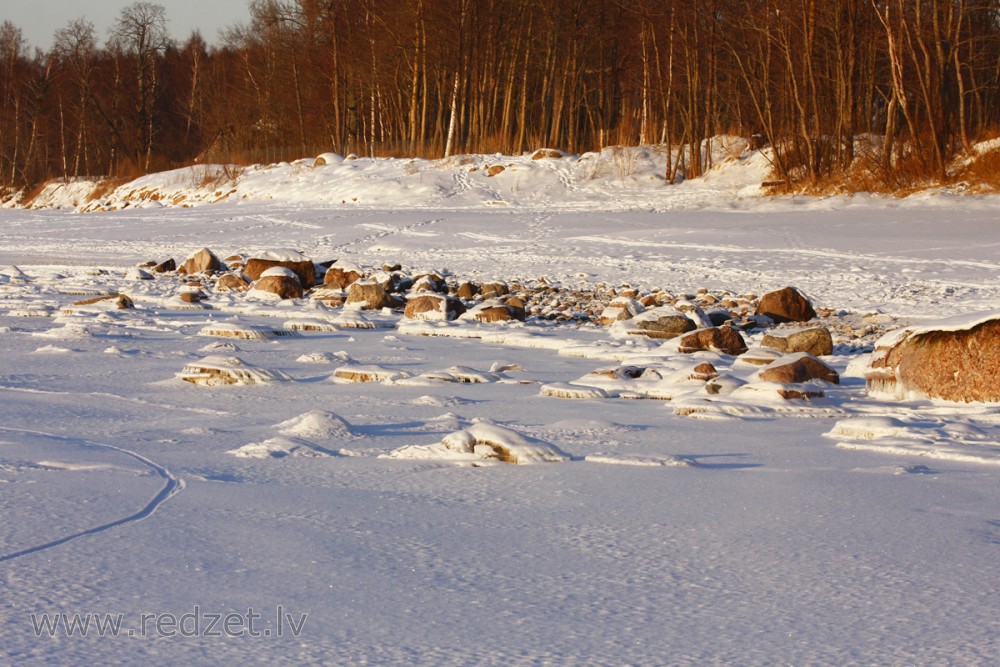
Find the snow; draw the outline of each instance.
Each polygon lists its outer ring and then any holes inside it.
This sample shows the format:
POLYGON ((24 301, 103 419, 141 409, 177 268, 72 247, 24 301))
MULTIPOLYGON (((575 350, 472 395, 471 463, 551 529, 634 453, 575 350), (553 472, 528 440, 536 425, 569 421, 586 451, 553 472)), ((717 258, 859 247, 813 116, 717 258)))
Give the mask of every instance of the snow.
POLYGON ((938 192, 912 197, 759 197, 767 156, 737 152, 728 162, 720 141, 718 166, 705 177, 667 186, 661 179, 663 154, 642 148, 629 161, 613 151, 533 161, 525 156, 458 156, 447 161, 331 158, 248 168, 237 183, 206 191, 193 169, 151 175, 90 203, 84 183, 47 189, 44 209, 0 209, 0 567, 5 587, 0 619, 0 662, 15 664, 180 663, 473 664, 993 664, 1000 652, 999 524, 1000 409, 996 405, 884 400, 865 392, 863 370, 878 340, 952 317, 956 329, 994 318, 1000 294, 999 198, 938 192), (179 300, 185 279, 166 274, 139 280, 138 265, 183 256, 202 246, 220 256, 301 257, 373 275, 398 262, 405 273, 530 287, 551 313, 581 308, 569 296, 589 294, 597 317, 627 285, 641 297, 665 292, 696 305, 699 288, 735 301, 793 284, 811 297, 834 335, 834 354, 822 358, 841 375, 841 384, 800 385, 824 396, 787 400, 745 358, 788 359, 760 346, 764 330, 746 331, 749 355, 679 354, 677 346, 575 319, 546 319, 530 307, 527 322, 407 321, 397 312, 327 306, 307 298, 279 301, 214 291, 205 279, 202 304, 179 300), (138 629, 141 613, 183 615, 194 611, 261 614, 269 637, 37 637, 30 614, 122 612, 126 628, 138 629), (275 636, 277 607, 308 616, 300 636, 275 636), (114 301, 73 307, 82 298, 127 294, 136 307, 119 311, 114 301), (707 360, 720 374, 707 382, 693 368, 707 360))

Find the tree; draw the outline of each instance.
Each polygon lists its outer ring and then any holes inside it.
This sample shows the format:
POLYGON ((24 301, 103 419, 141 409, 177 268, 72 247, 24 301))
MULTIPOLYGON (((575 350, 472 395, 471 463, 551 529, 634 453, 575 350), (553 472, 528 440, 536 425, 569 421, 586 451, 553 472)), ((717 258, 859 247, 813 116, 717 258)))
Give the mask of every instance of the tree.
POLYGON ((170 42, 166 27, 166 11, 162 5, 144 1, 139 1, 123 8, 112 30, 111 49, 132 59, 134 68, 134 137, 133 157, 144 171, 148 171, 152 155, 152 148, 156 127, 154 105, 159 86, 158 61, 170 42))

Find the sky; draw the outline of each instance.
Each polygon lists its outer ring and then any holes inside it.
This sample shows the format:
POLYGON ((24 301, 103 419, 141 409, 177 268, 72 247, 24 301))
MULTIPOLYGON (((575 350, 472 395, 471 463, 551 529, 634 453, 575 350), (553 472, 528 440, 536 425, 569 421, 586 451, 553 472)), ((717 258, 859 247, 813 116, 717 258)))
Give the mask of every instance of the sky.
MULTIPOLYGON (((83 17, 94 23, 102 40, 107 37, 110 28, 123 8, 131 4, 135 0, 94 0, 84 4, 77 0, 39 0, 32 2, 4 0, 0 15, 0 21, 9 20, 21 29, 30 46, 46 50, 50 48, 55 31, 66 26, 71 20, 83 17)), ((152 0, 165 7, 168 20, 168 29, 173 37, 183 42, 196 28, 210 44, 218 43, 219 31, 229 26, 247 22, 249 18, 248 7, 250 0, 152 0)))

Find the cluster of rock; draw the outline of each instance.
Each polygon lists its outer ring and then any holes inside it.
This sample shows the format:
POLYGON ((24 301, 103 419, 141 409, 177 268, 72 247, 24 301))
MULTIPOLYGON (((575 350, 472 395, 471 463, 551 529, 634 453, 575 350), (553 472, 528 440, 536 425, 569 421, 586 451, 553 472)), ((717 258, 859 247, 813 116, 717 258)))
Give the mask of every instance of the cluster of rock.
MULTIPOLYGON (((672 294, 660 288, 644 292, 629 286, 615 288, 603 284, 575 287, 552 284, 544 278, 519 284, 496 281, 479 283, 433 272, 409 273, 397 264, 370 270, 344 260, 317 263, 298 252, 287 250, 250 255, 238 254, 222 259, 205 247, 178 264, 172 259, 160 263, 150 262, 136 270, 174 274, 187 281, 179 296, 185 301, 198 302, 210 291, 244 292, 257 298, 298 299, 306 297, 330 306, 347 306, 354 311, 391 309, 409 320, 492 322, 523 321, 527 318, 560 322, 595 323, 609 328, 613 336, 674 340, 679 353, 707 351, 739 357, 743 362, 767 367, 759 379, 785 386, 816 382, 839 383, 838 373, 818 358, 834 353, 833 329, 840 339, 869 336, 888 324, 877 319, 852 328, 832 317, 833 311, 816 309, 805 295, 791 286, 759 296, 699 289, 695 294, 672 294), (742 333, 766 331, 759 344, 751 348, 742 333)), ((1000 356, 1000 319, 980 322, 968 331, 919 331, 881 342, 867 374, 869 391, 898 398, 921 396, 963 401, 1000 401, 1000 389, 993 375, 1000 356)), ((821 391, 786 389, 785 398, 812 398, 821 391)))

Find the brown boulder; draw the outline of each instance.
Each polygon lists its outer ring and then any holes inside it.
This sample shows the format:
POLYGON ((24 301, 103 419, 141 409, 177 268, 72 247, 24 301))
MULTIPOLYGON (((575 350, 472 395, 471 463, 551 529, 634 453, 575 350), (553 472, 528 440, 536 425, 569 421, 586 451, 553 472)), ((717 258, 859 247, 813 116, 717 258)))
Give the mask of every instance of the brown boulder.
POLYGON ((760 346, 786 353, 807 352, 815 356, 831 355, 833 351, 832 337, 828 329, 824 327, 814 327, 812 328, 786 333, 774 331, 764 336, 760 346))
POLYGON ((638 315, 628 322, 628 326, 634 326, 639 330, 634 332, 655 339, 670 339, 691 331, 697 328, 694 322, 671 305, 648 310, 638 315))
POLYGON ((561 159, 564 155, 561 151, 549 148, 543 148, 535 151, 531 157, 532 160, 551 159, 561 159))
POLYGON ((215 285, 216 290, 223 291, 235 291, 239 292, 246 291, 249 287, 248 281, 241 275, 233 273, 229 273, 220 276, 215 285))
POLYGON ((505 295, 509 293, 509 287, 505 282, 499 281, 495 281, 491 282, 482 283, 480 290, 481 295, 485 298, 493 298, 505 295))
POLYGON ((880 340, 866 371, 866 379, 869 392, 901 400, 915 398, 932 398, 960 402, 1000 402, 1000 375, 997 370, 1000 366, 1000 314, 996 314, 959 329, 952 325, 932 326, 892 333, 880 340))
POLYGON ((345 267, 331 266, 326 272, 323 284, 325 288, 334 289, 345 289, 364 276, 357 267, 345 267))
POLYGON ((301 298, 303 295, 302 287, 296 277, 285 275, 267 275, 260 278, 253 286, 253 290, 274 294, 283 299, 294 298, 301 298))
POLYGON ((695 380, 708 381, 718 377, 720 375, 714 365, 709 362, 703 362, 694 367, 689 377, 695 380))
POLYGON ((774 362, 758 373, 759 379, 766 382, 774 382, 787 384, 802 383, 812 380, 821 380, 835 384, 839 384, 840 380, 839 375, 836 371, 818 359, 807 353, 800 353, 774 362))
POLYGON ((525 312, 523 308, 516 308, 503 303, 491 302, 481 305, 469 311, 463 319, 474 319, 477 321, 486 323, 506 321, 524 321, 525 317, 525 312))
POLYGON ((210 249, 203 248, 186 259, 184 263, 177 269, 178 273, 187 275, 200 273, 217 272, 225 268, 220 260, 210 249))
POLYGON ((315 264, 311 261, 283 261, 255 258, 251 258, 246 263, 242 272, 252 281, 258 280, 265 271, 275 267, 284 267, 294 272, 298 277, 301 287, 305 289, 313 287, 316 282, 315 264))
POLYGON ((734 356, 747 352, 748 348, 741 334, 730 326, 701 329, 686 335, 681 339, 679 349, 680 353, 691 353, 699 351, 712 351, 734 356))
POLYGON ((118 293, 104 296, 91 298, 75 302, 72 306, 82 306, 91 305, 106 301, 110 302, 113 301, 116 308, 121 310, 134 308, 134 301, 127 295, 118 293))
POLYGON ((357 303, 362 304, 362 309, 369 310, 379 310, 386 307, 392 307, 394 303, 387 292, 375 281, 370 279, 362 279, 354 282, 350 285, 347 291, 347 297, 346 304, 357 303))
POLYGON ((476 296, 479 292, 479 287, 472 282, 464 281, 459 284, 455 290, 455 296, 462 299, 470 300, 476 296))
POLYGON ((428 294, 414 297, 408 300, 405 307, 404 316, 409 319, 422 319, 453 320, 465 312, 467 308, 457 299, 440 295, 428 294))
POLYGON ((438 275, 434 273, 428 273, 419 275, 414 277, 414 281, 411 289, 418 292, 424 292, 447 293, 447 286, 444 280, 438 275))
POLYGON ((766 294, 761 297, 755 312, 756 315, 765 315, 777 323, 794 322, 806 322, 816 317, 816 313, 811 303, 803 294, 793 287, 786 287, 780 290, 766 294))
POLYGON ((165 273, 177 271, 176 261, 172 258, 168 258, 168 259, 151 267, 151 271, 155 273, 165 273))

